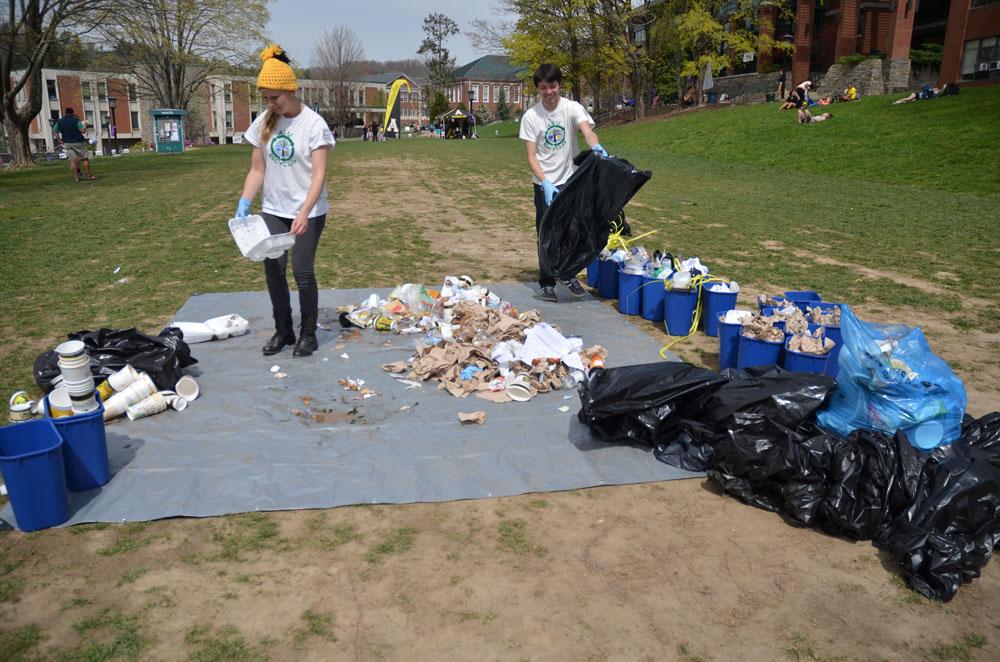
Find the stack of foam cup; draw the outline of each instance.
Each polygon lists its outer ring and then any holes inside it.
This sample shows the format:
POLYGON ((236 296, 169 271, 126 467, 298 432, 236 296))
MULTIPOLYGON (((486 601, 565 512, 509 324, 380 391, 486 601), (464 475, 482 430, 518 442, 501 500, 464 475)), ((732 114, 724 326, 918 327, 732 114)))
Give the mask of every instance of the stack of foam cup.
POLYGON ((126 409, 126 415, 131 420, 135 420, 160 413, 166 410, 168 406, 168 399, 160 392, 154 392, 140 401, 130 405, 126 409))
POLYGON ((94 395, 95 387, 91 370, 90 357, 86 354, 84 342, 77 340, 70 340, 59 345, 56 349, 63 384, 70 396, 72 411, 76 413, 86 413, 96 410, 99 406, 94 395))
POLYGON ((117 392, 104 403, 105 408, 104 419, 109 420, 116 418, 125 414, 128 407, 144 399, 157 392, 157 388, 147 373, 139 373, 138 379, 132 382, 122 390, 117 392))
POLYGON ((97 386, 97 389, 104 401, 109 400, 114 394, 122 391, 131 384, 140 378, 140 374, 135 368, 128 364, 123 367, 97 386))

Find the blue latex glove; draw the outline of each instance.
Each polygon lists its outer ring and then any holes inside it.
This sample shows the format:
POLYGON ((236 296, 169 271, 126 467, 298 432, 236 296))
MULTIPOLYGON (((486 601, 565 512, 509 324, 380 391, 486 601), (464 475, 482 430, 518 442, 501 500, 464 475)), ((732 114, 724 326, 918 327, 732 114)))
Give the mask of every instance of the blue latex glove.
POLYGON ((602 145, 598 143, 591 148, 591 152, 592 151, 596 153, 600 156, 605 158, 609 156, 606 150, 602 146, 602 145))
POLYGON ((252 200, 245 198, 241 197, 238 204, 235 217, 238 218, 245 218, 249 213, 251 209, 252 200))
POLYGON ((551 205, 554 198, 559 192, 559 190, 548 178, 542 180, 541 184, 544 194, 546 205, 551 205))

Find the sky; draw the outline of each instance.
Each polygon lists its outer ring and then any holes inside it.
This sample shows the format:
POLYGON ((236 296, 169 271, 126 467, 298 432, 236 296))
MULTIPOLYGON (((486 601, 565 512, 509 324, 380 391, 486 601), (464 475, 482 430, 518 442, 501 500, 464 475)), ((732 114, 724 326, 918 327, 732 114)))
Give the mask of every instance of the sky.
POLYGON ((358 34, 364 45, 367 59, 384 61, 413 58, 424 36, 422 28, 423 18, 430 13, 442 13, 454 19, 462 32, 449 38, 445 44, 454 58, 458 67, 484 54, 473 50, 464 32, 470 30, 470 21, 475 18, 493 18, 489 2, 471 2, 467 0, 364 0, 355 3, 335 2, 328 0, 276 0, 270 4, 271 16, 268 33, 279 44, 302 66, 310 66, 312 49, 323 32, 337 25, 345 25, 358 34))

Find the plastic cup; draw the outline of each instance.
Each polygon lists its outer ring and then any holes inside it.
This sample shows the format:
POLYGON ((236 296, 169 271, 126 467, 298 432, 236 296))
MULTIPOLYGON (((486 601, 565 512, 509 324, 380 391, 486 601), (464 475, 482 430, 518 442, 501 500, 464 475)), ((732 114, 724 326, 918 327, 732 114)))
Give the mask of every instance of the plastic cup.
POLYGON ((120 392, 136 381, 140 378, 140 373, 134 369, 131 365, 127 365, 113 374, 107 380, 111 388, 116 392, 120 392))
POLYGON ((200 392, 199 386, 194 378, 190 376, 182 376, 175 385, 175 393, 189 402, 195 400, 199 396, 200 392))
POLYGON ((85 344, 79 340, 72 340, 61 343, 55 350, 62 360, 75 357, 84 354, 85 350, 85 344))
POLYGON ((126 414, 130 420, 135 420, 160 413, 166 410, 168 406, 166 398, 160 393, 156 392, 139 402, 129 406, 126 410, 126 414))

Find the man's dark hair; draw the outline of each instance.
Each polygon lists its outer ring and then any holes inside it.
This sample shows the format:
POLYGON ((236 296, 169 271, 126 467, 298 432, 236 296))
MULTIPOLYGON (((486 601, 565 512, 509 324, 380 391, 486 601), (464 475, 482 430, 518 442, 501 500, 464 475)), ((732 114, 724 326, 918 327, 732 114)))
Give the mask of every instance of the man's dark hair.
POLYGON ((560 68, 552 64, 541 64, 535 71, 533 77, 533 81, 536 88, 541 82, 562 84, 562 74, 560 68))
POLYGON ((74 115, 74 109, 71 107, 66 107, 65 110, 65 115, 74 115))

